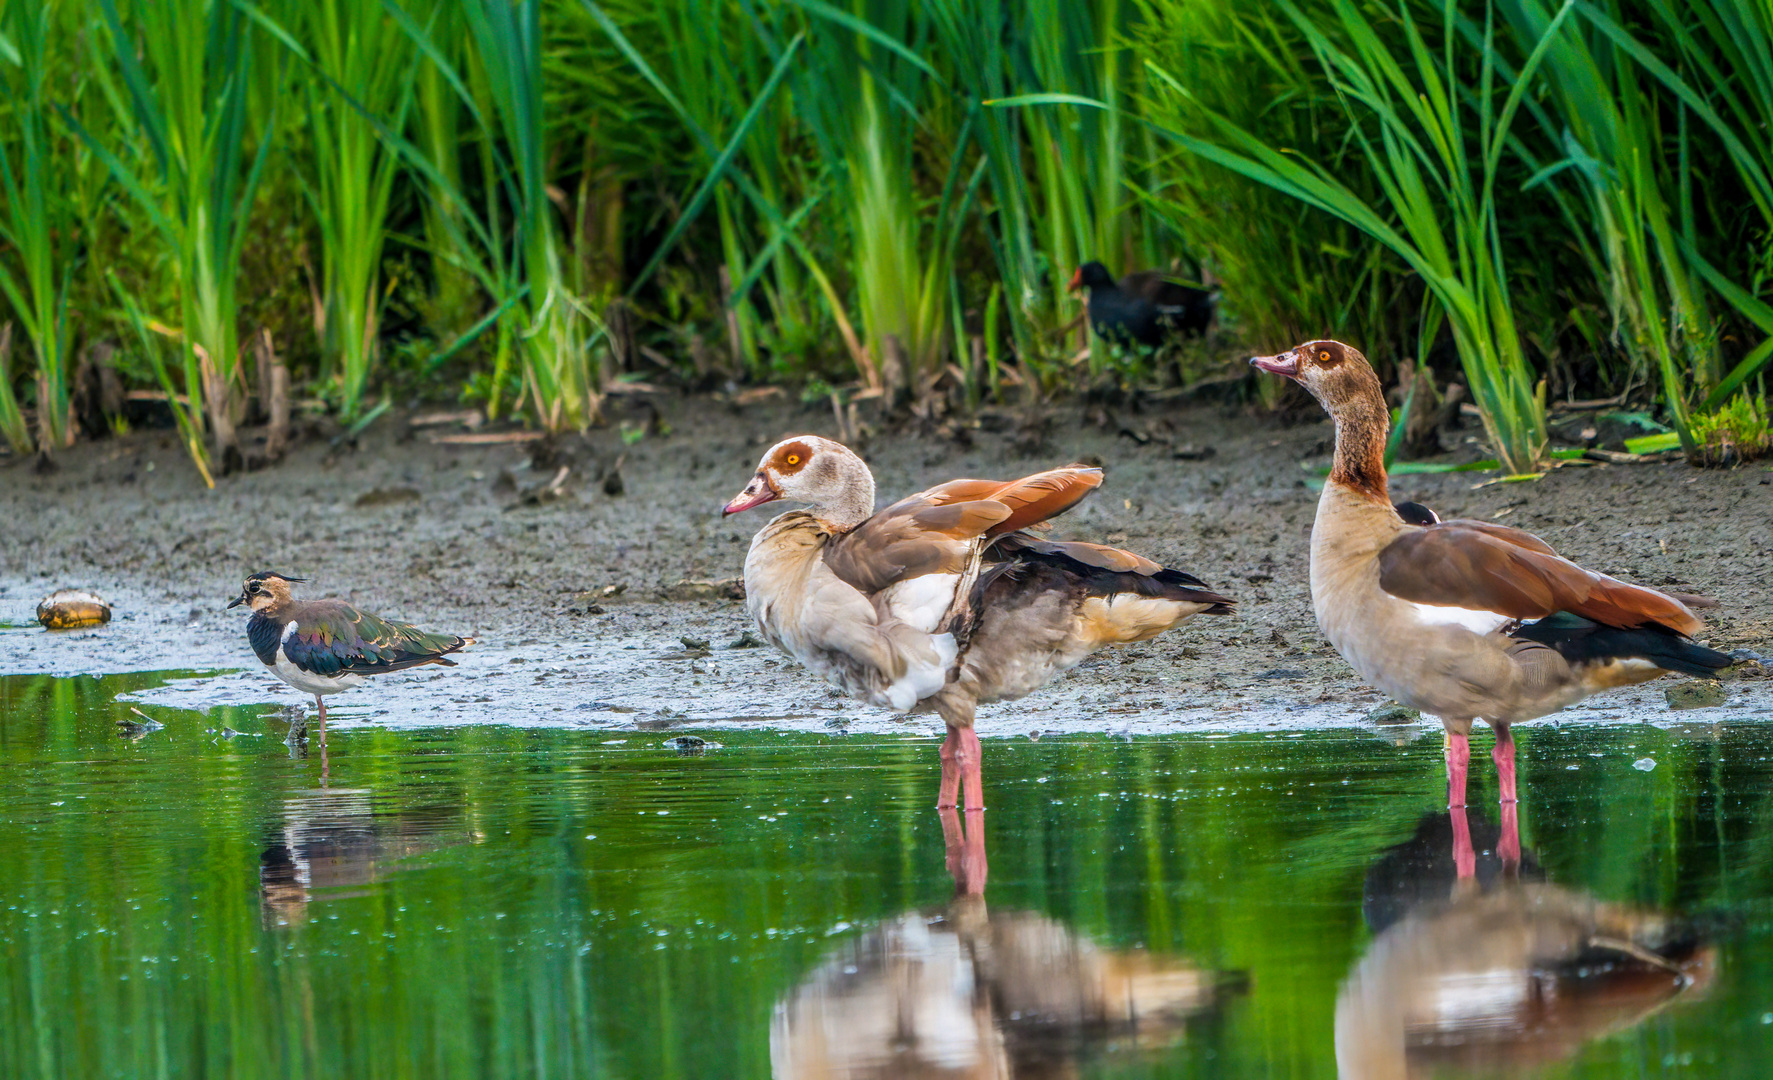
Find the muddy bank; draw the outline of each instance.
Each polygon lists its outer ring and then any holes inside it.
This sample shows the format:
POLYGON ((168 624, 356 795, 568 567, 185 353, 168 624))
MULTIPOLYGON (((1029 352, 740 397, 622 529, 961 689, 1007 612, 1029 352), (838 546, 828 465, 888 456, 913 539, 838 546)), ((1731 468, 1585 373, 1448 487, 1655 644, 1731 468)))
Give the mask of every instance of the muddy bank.
MULTIPOLYGON (((458 671, 419 670, 335 697, 341 717, 392 724, 488 723, 682 726, 743 717, 824 730, 893 730, 892 718, 840 697, 767 649, 736 647, 749 624, 741 602, 679 582, 736 578, 758 515, 720 520, 719 505, 744 483, 764 447, 792 431, 836 435, 830 409, 775 401, 745 407, 659 394, 613 402, 612 424, 535 466, 527 446, 439 446, 401 421, 382 421, 351 452, 310 441, 277 468, 224 478, 208 492, 168 434, 148 432, 76 448, 46 477, 14 464, 0 469, 0 626, 0 662, 0 673, 249 669, 172 685, 145 697, 194 705, 301 699, 255 668, 239 614, 222 610, 245 573, 266 568, 312 579, 311 595, 334 594, 381 613, 482 639, 458 671), (29 626, 35 601, 59 586, 90 586, 111 599, 118 616, 107 628, 51 635, 29 626), (566 464, 565 497, 523 506, 522 493, 544 488, 566 464), (663 423, 630 445, 621 433, 646 430, 654 408, 663 423)), ((1383 698, 1356 681, 1314 627, 1305 575, 1314 495, 1304 463, 1326 462, 1332 433, 1326 421, 1287 425, 1211 406, 1152 405, 1107 416, 1100 408, 1054 408, 1032 427, 1019 414, 993 418, 965 438, 907 433, 871 438, 864 447, 884 500, 960 475, 1008 477, 1076 459, 1102 463, 1109 476, 1101 491, 1059 522, 1057 535, 1122 545, 1192 572, 1243 602, 1236 616, 1199 619, 1157 641, 1098 656, 1038 697, 982 712, 982 734, 1054 730, 1141 731, 1358 723, 1383 698)), ((1484 517, 1533 531, 1575 560, 1630 581, 1718 597, 1723 606, 1708 616, 1711 645, 1773 655, 1773 473, 1761 465, 1715 472, 1665 463, 1560 469, 1536 483, 1482 486, 1481 473, 1395 476, 1393 497, 1421 500, 1448 516, 1484 517)), ((1725 707, 1669 715, 1664 682, 1604 697, 1564 717, 1656 720, 1773 714, 1773 683, 1733 680, 1725 707)))

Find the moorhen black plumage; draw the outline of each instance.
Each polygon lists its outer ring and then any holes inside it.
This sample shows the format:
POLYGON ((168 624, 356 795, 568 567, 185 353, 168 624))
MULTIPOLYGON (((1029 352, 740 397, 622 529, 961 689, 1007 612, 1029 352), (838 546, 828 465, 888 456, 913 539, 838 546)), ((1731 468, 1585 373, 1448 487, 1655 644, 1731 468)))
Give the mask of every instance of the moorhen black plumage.
POLYGON ((1092 260, 1079 267, 1070 283, 1071 290, 1088 289, 1088 315, 1093 330, 1107 341, 1159 346, 1170 336, 1203 336, 1211 321, 1214 306, 1210 292, 1168 281, 1162 271, 1152 270, 1129 273, 1117 283, 1103 264, 1092 260))

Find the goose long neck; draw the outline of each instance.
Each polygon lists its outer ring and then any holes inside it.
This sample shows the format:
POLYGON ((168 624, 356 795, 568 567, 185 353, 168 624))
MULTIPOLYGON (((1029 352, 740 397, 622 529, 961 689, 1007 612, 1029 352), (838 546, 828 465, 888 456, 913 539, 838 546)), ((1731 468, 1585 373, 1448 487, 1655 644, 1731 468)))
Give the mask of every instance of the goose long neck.
POLYGON ((816 508, 816 516, 839 532, 846 532, 855 528, 875 513, 875 486, 871 471, 857 458, 843 471, 842 482, 834 496, 816 508))
POLYGON ((1334 413, 1336 436, 1335 456, 1329 480, 1380 502, 1389 503, 1385 457, 1390 418, 1382 399, 1373 400, 1365 394, 1340 403, 1334 413))

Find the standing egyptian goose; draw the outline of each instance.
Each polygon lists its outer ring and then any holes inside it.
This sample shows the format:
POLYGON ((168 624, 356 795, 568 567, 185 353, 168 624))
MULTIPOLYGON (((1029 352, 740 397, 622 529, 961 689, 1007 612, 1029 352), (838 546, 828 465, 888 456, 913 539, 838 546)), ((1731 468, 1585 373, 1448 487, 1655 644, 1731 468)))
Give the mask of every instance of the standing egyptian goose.
POLYGON ((1516 801, 1514 747, 1508 725, 1555 712, 1603 689, 1639 683, 1673 671, 1709 678, 1732 663, 1729 657, 1690 640, 1703 626, 1683 600, 1584 569, 1527 532, 1474 520, 1407 523, 1388 498, 1384 453, 1390 417, 1379 381, 1363 354, 1336 341, 1312 341, 1278 356, 1252 358, 1253 366, 1300 382, 1336 422, 1335 461, 1321 496, 1312 533, 1310 576, 1314 612, 1325 635, 1360 675, 1404 704, 1440 718, 1446 729, 1449 806, 1464 806, 1471 723, 1480 718, 1494 729, 1501 801, 1516 801))
POLYGON ((297 601, 292 598, 290 586, 305 580, 262 571, 246 577, 241 594, 228 603, 228 609, 247 603, 253 613, 247 625, 248 638, 260 662, 282 681, 315 697, 318 710, 323 775, 327 769, 324 696, 360 685, 366 677, 428 664, 455 666, 446 656, 474 643, 473 639, 422 631, 410 625, 384 620, 336 599, 297 601))
POLYGON ((875 511, 874 479, 862 459, 837 442, 812 435, 786 439, 766 452, 748 486, 723 509, 726 516, 780 499, 809 505, 774 518, 754 537, 743 571, 749 608, 768 641, 859 699, 903 712, 922 706, 938 711, 947 725, 939 806, 953 806, 964 775, 967 809, 983 808, 978 741, 972 725, 978 703, 1022 698, 1105 646, 1146 640, 1201 612, 1228 614, 1231 602, 1191 576, 1128 552, 1092 544, 1047 542, 1022 532, 1074 506, 1102 481, 1101 470, 1073 466, 1010 481, 955 480, 875 511))
POLYGON ((1204 334, 1210 325, 1214 308, 1210 292, 1172 282, 1160 271, 1152 270, 1130 273, 1117 282, 1102 263, 1093 261, 1079 266, 1070 282, 1070 290, 1088 289, 1087 309, 1091 326, 1104 340, 1158 346, 1171 334, 1184 336, 1204 334))

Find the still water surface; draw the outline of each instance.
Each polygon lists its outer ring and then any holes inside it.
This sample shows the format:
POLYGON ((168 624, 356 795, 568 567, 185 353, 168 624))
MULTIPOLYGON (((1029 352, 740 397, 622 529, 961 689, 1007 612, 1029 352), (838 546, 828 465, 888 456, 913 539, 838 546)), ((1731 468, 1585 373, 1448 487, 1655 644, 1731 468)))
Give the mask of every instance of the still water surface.
POLYGON ((1515 861, 1488 771, 1474 771, 1473 810, 1459 819, 1442 810, 1438 735, 1402 742, 1354 731, 985 742, 988 813, 965 820, 932 810, 936 739, 720 730, 693 756, 664 745, 671 733, 502 728, 494 704, 486 726, 447 730, 334 732, 330 787, 319 786, 318 762, 289 754, 278 709, 152 710, 165 729, 129 737, 116 722, 136 719, 116 697, 165 677, 0 678, 0 1077, 235 1077, 1379 1077, 1480 1075, 1766 1077, 1773 1069, 1773 724, 1536 726, 1519 729, 1523 794, 1515 861))

